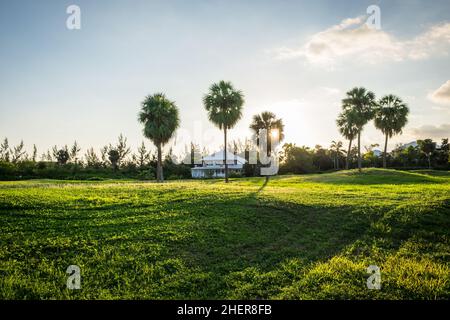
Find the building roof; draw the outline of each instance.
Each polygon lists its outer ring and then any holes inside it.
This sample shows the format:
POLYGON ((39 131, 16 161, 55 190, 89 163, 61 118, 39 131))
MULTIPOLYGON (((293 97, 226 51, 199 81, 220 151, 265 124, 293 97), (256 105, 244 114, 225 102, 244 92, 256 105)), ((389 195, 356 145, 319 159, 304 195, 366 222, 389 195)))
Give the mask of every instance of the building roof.
MULTIPOLYGON (((203 160, 206 161, 223 161, 224 159, 224 150, 222 150, 208 156, 203 157, 203 160)), ((245 164, 246 162, 247 161, 243 158, 239 156, 227 151, 227 163, 229 159, 230 160, 237 160, 237 163, 245 164)))

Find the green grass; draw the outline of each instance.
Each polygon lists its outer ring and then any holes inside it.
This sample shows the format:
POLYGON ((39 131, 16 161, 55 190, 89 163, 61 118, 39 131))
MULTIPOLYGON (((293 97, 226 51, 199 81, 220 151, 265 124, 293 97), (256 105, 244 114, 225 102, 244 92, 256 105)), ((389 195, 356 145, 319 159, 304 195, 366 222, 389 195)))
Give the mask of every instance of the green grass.
POLYGON ((42 180, 13 182, 0 182, 0 299, 299 299, 450 299, 450 172, 410 172, 369 169, 360 174, 350 171, 315 175, 275 177, 265 186, 263 178, 236 179, 227 185, 218 180, 200 181, 173 181, 162 184, 128 181, 79 182, 42 180), (65 269, 72 264, 81 266, 82 290, 67 290, 65 269), (366 269, 370 264, 381 267, 381 290, 369 290, 366 286, 366 269))

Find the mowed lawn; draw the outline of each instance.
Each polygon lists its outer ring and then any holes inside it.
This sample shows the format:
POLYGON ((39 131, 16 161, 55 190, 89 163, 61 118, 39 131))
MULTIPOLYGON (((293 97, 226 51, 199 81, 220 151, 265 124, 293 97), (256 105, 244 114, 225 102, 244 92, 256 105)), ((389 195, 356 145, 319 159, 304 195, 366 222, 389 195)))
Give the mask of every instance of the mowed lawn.
POLYGON ((264 178, 234 179, 227 185, 220 180, 196 181, 170 181, 161 185, 152 182, 120 181, 85 182, 40 180, 36 181, 0 182, 0 299, 329 299, 450 299, 450 173, 433 171, 412 172, 374 169, 366 169, 361 175, 354 170, 327 174, 275 177, 264 186, 264 178), (381 290, 369 290, 366 285, 368 265, 378 265, 381 270, 381 290), (81 269, 81 290, 66 289, 68 265, 78 265, 81 269))

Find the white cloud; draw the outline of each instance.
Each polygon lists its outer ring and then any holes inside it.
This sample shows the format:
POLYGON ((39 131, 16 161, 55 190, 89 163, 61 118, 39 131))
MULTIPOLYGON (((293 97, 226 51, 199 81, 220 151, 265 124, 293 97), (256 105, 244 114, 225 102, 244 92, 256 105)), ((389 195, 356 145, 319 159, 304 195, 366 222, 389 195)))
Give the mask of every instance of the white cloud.
POLYGON ((447 55, 450 48, 450 23, 441 24, 433 26, 423 33, 410 40, 399 40, 389 33, 385 31, 372 28, 366 25, 366 16, 361 17, 346 19, 339 24, 317 33, 311 36, 305 44, 297 47, 284 47, 276 49, 276 57, 280 59, 290 59, 301 58, 312 64, 332 67, 340 61, 344 59, 349 59, 360 62, 374 64, 385 61, 397 61, 425 59, 434 55, 447 55))
POLYGON ((448 80, 436 90, 429 95, 428 98, 434 102, 437 103, 441 104, 450 105, 450 80, 448 80))
POLYGON ((441 124, 440 126, 430 125, 424 125, 420 127, 416 128, 409 129, 409 133, 419 139, 427 138, 438 139, 445 138, 449 138, 450 136, 450 124, 441 124))

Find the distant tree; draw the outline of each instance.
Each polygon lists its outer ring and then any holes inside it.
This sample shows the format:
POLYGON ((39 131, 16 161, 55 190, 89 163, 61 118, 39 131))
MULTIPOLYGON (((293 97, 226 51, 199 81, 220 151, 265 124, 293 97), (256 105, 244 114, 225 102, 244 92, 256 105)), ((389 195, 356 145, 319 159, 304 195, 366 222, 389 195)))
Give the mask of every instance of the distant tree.
POLYGON ((33 144, 33 148, 32 159, 31 157, 32 162, 36 162, 37 158, 37 148, 35 144, 33 144))
POLYGON ((133 155, 133 160, 135 161, 139 168, 142 168, 150 161, 151 157, 151 153, 147 151, 146 147, 144 142, 142 141, 141 145, 138 147, 137 151, 137 155, 133 155))
POLYGON ((225 175, 225 182, 228 183, 227 145, 227 130, 233 128, 242 116, 242 107, 244 103, 244 97, 241 91, 235 89, 230 82, 221 81, 212 85, 211 86, 208 93, 203 98, 203 102, 208 115, 209 120, 219 128, 224 130, 224 153, 225 175))
POLYGON ((105 167, 107 167, 109 161, 108 157, 108 153, 109 149, 108 146, 105 146, 100 149, 100 156, 102 164, 105 167))
POLYGON ((62 148, 64 149, 59 149, 56 153, 56 157, 55 157, 59 165, 65 165, 68 161, 70 158, 69 152, 68 152, 67 148, 62 148))
POLYGON ((284 173, 306 173, 315 171, 313 163, 313 154, 309 148, 304 146, 302 147, 298 147, 294 144, 290 143, 287 143, 283 145, 280 158, 281 164, 280 171, 284 173))
POLYGON ((339 169, 339 158, 342 157, 342 151, 341 149, 343 145, 341 141, 332 141, 330 148, 332 154, 334 159, 334 167, 335 169, 339 169))
POLYGON ((24 144, 22 140, 18 145, 13 148, 13 150, 11 162, 13 163, 17 163, 18 162, 26 155, 26 151, 24 149, 24 144))
POLYGON ((449 139, 447 138, 445 138, 441 140, 441 144, 437 157, 438 158, 437 161, 439 165, 443 165, 445 166, 449 165, 450 159, 450 154, 449 149, 450 151, 449 139))
POLYGON ((92 147, 86 151, 84 158, 88 167, 96 168, 100 167, 102 163, 92 147))
POLYGON ((119 155, 118 165, 120 166, 121 162, 125 160, 126 156, 131 152, 131 150, 127 145, 127 138, 125 138, 121 133, 118 138, 118 142, 115 148, 118 151, 119 155))
POLYGON ((147 96, 142 103, 141 111, 138 118, 140 123, 144 124, 144 131, 143 129, 144 136, 148 138, 156 145, 158 154, 157 165, 157 181, 162 183, 164 179, 163 175, 162 160, 162 148, 172 137, 179 124, 179 113, 178 108, 175 103, 167 99, 165 95, 161 93, 156 94, 147 96))
POLYGON ((0 146, 0 160, 5 162, 9 162, 10 161, 10 157, 11 151, 10 151, 8 139, 5 137, 1 145, 0 146))
POLYGON ((70 150, 69 157, 70 155, 70 160, 75 163, 79 162, 78 161, 78 155, 81 149, 77 143, 77 141, 74 141, 74 143, 70 150))
POLYGON ((379 144, 375 143, 368 146, 364 146, 366 152, 364 153, 363 157, 366 162, 370 165, 368 166, 377 166, 377 163, 378 157, 375 155, 374 148, 379 147, 379 144))
POLYGON ((346 97, 342 101, 343 112, 348 112, 351 117, 352 123, 356 126, 357 130, 358 146, 358 170, 361 171, 361 134, 364 126, 372 119, 374 115, 375 99, 375 94, 362 87, 356 87, 346 93, 346 97))
POLYGON ((119 152, 115 149, 109 149, 108 154, 108 158, 111 164, 113 169, 116 170, 118 169, 118 167, 120 156, 119 152))
POLYGON ((334 163, 331 156, 330 155, 329 151, 325 149, 320 145, 316 145, 313 152, 313 164, 319 171, 324 170, 328 170, 334 167, 334 163))
POLYGON ((436 142, 434 142, 430 139, 425 139, 423 140, 418 140, 417 143, 421 152, 425 154, 428 160, 428 166, 430 170, 431 168, 431 156, 434 152, 436 149, 436 142))
POLYGON ((41 161, 43 162, 47 161, 49 162, 53 161, 52 152, 51 154, 50 150, 45 151, 47 152, 42 153, 41 157, 41 161))
POLYGON ((383 156, 383 168, 386 168, 387 164, 386 158, 387 156, 387 150, 388 138, 392 138, 392 136, 397 134, 401 134, 403 128, 407 122, 407 118, 409 111, 407 106, 399 97, 392 95, 387 95, 379 100, 375 113, 374 123, 376 128, 382 131, 385 136, 385 142, 383 156))

